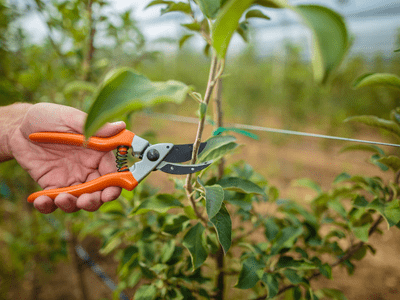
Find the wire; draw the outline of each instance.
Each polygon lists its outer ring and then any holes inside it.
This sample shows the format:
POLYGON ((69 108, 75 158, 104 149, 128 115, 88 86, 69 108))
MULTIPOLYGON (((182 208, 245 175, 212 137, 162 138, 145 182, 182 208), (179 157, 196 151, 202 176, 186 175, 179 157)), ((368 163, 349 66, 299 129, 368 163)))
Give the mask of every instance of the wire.
MULTIPOLYGON (((243 124, 233 123, 226 126, 242 129, 275 133, 302 136, 336 140, 354 142, 362 143, 395 147, 400 147, 399 144, 388 143, 373 141, 357 139, 341 137, 319 134, 303 132, 290 130, 280 129, 265 127, 243 124)), ((199 119, 192 117, 186 117, 177 115, 167 114, 152 112, 144 112, 151 117, 172 121, 179 122, 188 123, 192 123, 197 124, 199 119)))

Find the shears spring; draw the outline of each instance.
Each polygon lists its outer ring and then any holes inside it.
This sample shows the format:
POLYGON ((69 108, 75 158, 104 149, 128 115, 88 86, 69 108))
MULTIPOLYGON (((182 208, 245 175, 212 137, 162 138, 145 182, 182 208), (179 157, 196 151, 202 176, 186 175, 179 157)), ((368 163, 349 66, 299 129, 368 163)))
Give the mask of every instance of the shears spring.
POLYGON ((128 152, 129 146, 118 146, 117 148, 116 157, 117 171, 120 172, 129 171, 129 168, 127 163, 128 161, 128 152))

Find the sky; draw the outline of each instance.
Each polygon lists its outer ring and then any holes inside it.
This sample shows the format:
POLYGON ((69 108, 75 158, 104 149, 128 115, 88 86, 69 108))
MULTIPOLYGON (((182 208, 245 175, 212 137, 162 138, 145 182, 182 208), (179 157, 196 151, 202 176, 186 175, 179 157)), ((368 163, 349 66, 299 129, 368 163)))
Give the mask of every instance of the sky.
MULTIPOLYGON (((377 51, 389 56, 393 53, 398 28, 400 28, 400 0, 288 0, 292 4, 306 4, 310 3, 328 6, 345 16, 350 33, 356 38, 352 49, 353 53, 371 54, 377 51)), ((257 20, 250 22, 256 29, 254 42, 261 55, 265 48, 270 52, 279 52, 285 39, 294 40, 304 46, 310 45, 311 35, 307 28, 301 25, 295 15, 289 11, 264 9, 265 13, 271 17, 271 21, 257 20)), ((176 12, 160 17, 160 7, 156 6, 144 9, 151 0, 110 0, 114 10, 119 11, 134 9, 134 15, 149 42, 154 41, 161 37, 177 38, 185 32, 178 24, 186 17, 176 12)), ((46 29, 41 18, 37 15, 31 15, 23 20, 24 27, 30 34, 32 42, 38 43, 46 36, 46 29)), ((234 36, 229 52, 233 54, 241 51, 245 46, 240 37, 234 36)), ((158 43, 150 44, 152 48, 167 47, 158 43)), ((192 44, 199 41, 193 40, 192 44)), ((23 1, 21 0, 9 0, 13 1, 23 1)))

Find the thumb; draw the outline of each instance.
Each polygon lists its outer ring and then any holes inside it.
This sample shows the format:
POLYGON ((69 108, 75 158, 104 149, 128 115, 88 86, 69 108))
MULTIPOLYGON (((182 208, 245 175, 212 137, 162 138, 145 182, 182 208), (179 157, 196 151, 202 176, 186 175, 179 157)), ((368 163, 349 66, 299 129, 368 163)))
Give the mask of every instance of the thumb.
POLYGON ((113 136, 117 134, 126 128, 126 126, 125 122, 121 121, 117 121, 119 122, 109 123, 108 123, 101 128, 96 132, 95 136, 100 137, 108 137, 113 136))

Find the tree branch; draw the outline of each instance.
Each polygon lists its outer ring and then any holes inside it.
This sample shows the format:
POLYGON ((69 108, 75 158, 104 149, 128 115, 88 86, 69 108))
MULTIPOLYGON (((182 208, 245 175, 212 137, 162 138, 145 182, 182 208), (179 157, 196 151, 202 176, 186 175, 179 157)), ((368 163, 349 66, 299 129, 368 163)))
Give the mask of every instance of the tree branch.
MULTIPOLYGON (((218 59, 214 53, 211 62, 210 71, 203 103, 208 104, 210 100, 215 83, 215 76, 217 67, 218 59)), ((207 224, 207 220, 203 217, 196 207, 196 203, 193 197, 193 186, 191 182, 192 178, 192 174, 188 174, 186 178, 185 188, 187 196, 193 208, 196 215, 203 223, 207 224)), ((199 121, 197 132, 195 140, 193 147, 192 158, 191 163, 194 164, 197 159, 197 153, 200 146, 202 136, 204 128, 205 122, 205 114, 199 121)))

